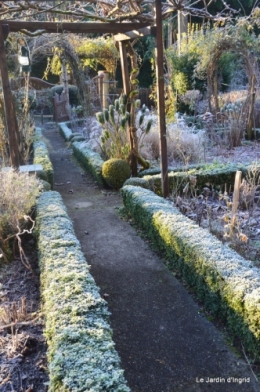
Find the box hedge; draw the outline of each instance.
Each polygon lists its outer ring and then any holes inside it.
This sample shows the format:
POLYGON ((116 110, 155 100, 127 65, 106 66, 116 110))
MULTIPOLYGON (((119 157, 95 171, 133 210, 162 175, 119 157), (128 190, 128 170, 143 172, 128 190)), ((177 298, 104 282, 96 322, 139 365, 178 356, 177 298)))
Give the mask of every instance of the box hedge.
POLYGON ((98 287, 89 272, 89 267, 83 255, 79 242, 75 236, 72 223, 68 216, 60 195, 56 192, 50 191, 42 194, 38 200, 37 209, 36 228, 37 232, 41 283, 41 291, 43 303, 43 310, 46 319, 45 334, 48 346, 48 365, 50 378, 48 391, 95 392, 105 391, 118 392, 129 392, 120 364, 120 360, 113 343, 112 336, 112 331, 109 324, 109 314, 106 303, 100 296, 98 287))
POLYGON ((36 128, 35 131, 33 145, 33 164, 41 164, 43 168, 43 173, 39 173, 39 177, 43 180, 48 182, 53 190, 54 173, 52 164, 49 155, 48 149, 45 143, 42 139, 43 139, 42 133, 40 128, 36 128))
MULTIPOLYGON (((173 171, 168 174, 169 182, 169 191, 174 192, 178 191, 180 193, 182 192, 184 187, 192 178, 196 177, 196 182, 195 189, 200 190, 207 185, 208 186, 212 186, 216 188, 222 188, 223 191, 225 186, 226 186, 228 190, 234 186, 235 175, 237 170, 242 171, 244 177, 247 173, 250 165, 245 165, 237 163, 238 164, 222 164, 206 166, 203 166, 199 168, 195 168, 184 171, 183 168, 179 171, 173 171)), ((146 175, 142 177, 149 182, 150 189, 154 191, 156 194, 160 195, 162 194, 161 185, 161 174, 157 174, 155 175, 146 175)))
POLYGON ((222 244, 218 239, 183 215, 167 201, 148 190, 138 187, 126 185, 121 190, 124 205, 139 225, 159 248, 164 252, 167 258, 169 268, 177 270, 190 286, 196 291, 198 296, 214 316, 225 321, 231 336, 238 338, 243 344, 246 350, 260 359, 260 277, 259 270, 250 261, 246 260, 227 246, 222 244))
POLYGON ((65 141, 69 141, 73 136, 72 130, 70 129, 69 124, 68 122, 60 122, 58 125, 60 133, 65 140, 65 141))
POLYGON ((106 184, 103 178, 102 173, 102 167, 104 162, 102 158, 101 158, 99 154, 86 147, 80 142, 73 142, 72 145, 73 153, 76 158, 80 163, 87 171, 91 173, 98 183, 102 186, 106 186, 106 184))
MULTIPOLYGON (((69 93, 69 101, 70 105, 74 106, 78 106, 79 102, 79 95, 77 86, 73 85, 69 85, 68 87, 69 93)), ((56 92, 60 96, 64 89, 64 86, 62 85, 55 85, 49 89, 51 103, 56 92)))

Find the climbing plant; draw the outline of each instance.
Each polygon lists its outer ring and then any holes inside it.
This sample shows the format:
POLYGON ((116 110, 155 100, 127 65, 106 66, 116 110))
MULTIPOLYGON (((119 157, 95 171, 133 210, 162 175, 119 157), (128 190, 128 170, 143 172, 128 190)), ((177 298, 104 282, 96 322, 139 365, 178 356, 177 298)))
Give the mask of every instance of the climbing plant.
POLYGON ((93 69, 97 70, 98 65, 102 65, 106 71, 110 73, 112 77, 114 77, 118 59, 119 61, 119 53, 115 45, 113 38, 96 37, 98 38, 89 39, 75 38, 74 37, 73 42, 75 46, 75 50, 79 57, 81 62, 84 66, 88 66, 93 69))

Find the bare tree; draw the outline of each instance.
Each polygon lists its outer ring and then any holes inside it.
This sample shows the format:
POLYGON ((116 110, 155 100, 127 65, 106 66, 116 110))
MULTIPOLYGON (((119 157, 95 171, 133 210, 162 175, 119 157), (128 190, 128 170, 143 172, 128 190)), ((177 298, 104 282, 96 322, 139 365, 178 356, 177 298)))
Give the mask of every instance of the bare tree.
MULTIPOLYGON (((44 2, 12 0, 14 1, 0 1, 0 19, 7 19, 9 18, 22 20, 28 18, 38 20, 53 20, 54 16, 56 20, 67 21, 72 19, 77 21, 94 20, 102 22, 126 21, 145 22, 154 23, 154 0, 148 0, 144 1, 138 0, 99 0, 77 1, 42 1, 44 2)), ((212 4, 213 0, 167 0, 163 5, 163 15, 166 19, 171 12, 180 11, 196 16, 213 20, 225 20, 233 13, 237 13, 223 0, 221 0, 223 5, 222 10, 215 15, 211 14, 208 7, 212 4)))

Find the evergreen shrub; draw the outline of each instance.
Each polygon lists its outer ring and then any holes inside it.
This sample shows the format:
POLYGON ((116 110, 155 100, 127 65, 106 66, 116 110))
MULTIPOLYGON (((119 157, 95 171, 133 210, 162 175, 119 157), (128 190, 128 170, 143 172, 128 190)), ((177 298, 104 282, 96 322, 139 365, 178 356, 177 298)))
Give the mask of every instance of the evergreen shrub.
POLYGON ((102 167, 102 175, 107 184, 112 188, 116 189, 120 189, 123 185, 125 181, 129 178, 131 174, 131 170, 129 165, 126 161, 121 159, 112 158, 106 161, 105 161, 102 167))

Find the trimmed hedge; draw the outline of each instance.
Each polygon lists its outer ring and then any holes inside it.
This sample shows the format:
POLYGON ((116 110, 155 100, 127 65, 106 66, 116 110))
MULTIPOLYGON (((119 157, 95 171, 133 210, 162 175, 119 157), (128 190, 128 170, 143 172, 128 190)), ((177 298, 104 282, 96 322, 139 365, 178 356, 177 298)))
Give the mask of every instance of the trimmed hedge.
POLYGON ((124 186, 126 185, 139 186, 143 188, 150 189, 149 182, 146 180, 142 178, 135 177, 131 177, 125 181, 124 186))
POLYGON ((104 162, 98 153, 94 152, 90 149, 86 147, 82 146, 82 142, 72 142, 72 147, 74 155, 84 168, 85 169, 90 172, 97 181, 101 186, 106 186, 106 184, 103 178, 102 173, 102 166, 104 162))
POLYGON ((73 136, 72 130, 69 127, 69 123, 67 122, 60 122, 58 125, 60 133, 63 137, 66 140, 64 141, 69 141, 73 136))
MULTIPOLYGON (((180 172, 189 170, 194 169, 199 169, 205 167, 206 165, 195 164, 193 165, 184 166, 172 167, 168 167, 168 173, 173 172, 180 172)), ((152 168, 146 169, 141 171, 138 173, 138 177, 144 177, 144 176, 160 174, 161 172, 161 168, 159 167, 154 167, 152 168)))
POLYGON ((210 310, 213 316, 221 318, 226 322, 231 335, 242 341, 245 348, 260 360, 260 276, 259 270, 250 261, 246 260, 227 246, 222 244, 218 239, 183 215, 167 201, 148 190, 128 185, 121 189, 122 198, 125 206, 139 225, 159 248, 164 251, 167 257, 169 267, 178 271, 191 287, 195 289, 199 298, 204 301, 205 306, 210 310))
POLYGON ((42 133, 40 128, 36 128, 35 133, 33 145, 33 164, 41 164, 43 168, 44 173, 39 173, 39 176, 41 179, 50 183, 51 189, 53 189, 54 173, 52 164, 49 155, 48 149, 46 145, 42 139, 43 138, 42 133))
MULTIPOLYGON (((238 170, 242 171, 243 175, 246 175, 249 165, 246 166, 241 164, 224 164, 209 168, 202 167, 198 169, 191 169, 187 171, 182 171, 172 172, 168 174, 169 182, 169 191, 171 192, 176 189, 181 192, 185 186, 190 180, 190 176, 196 177, 196 184, 195 188, 201 190, 205 185, 209 184, 215 187, 224 187, 225 183, 227 185, 227 189, 234 186, 235 175, 238 170)), ((152 189, 156 194, 160 195, 162 194, 161 185, 161 174, 156 175, 147 175, 142 177, 149 182, 150 189, 152 189)))
MULTIPOLYGON (((79 103, 78 91, 78 87, 74 85, 70 85, 68 86, 69 94, 69 101, 70 105, 75 106, 77 106, 79 103)), ((64 89, 64 86, 62 85, 55 85, 49 89, 50 95, 50 101, 52 102, 55 95, 56 92, 58 95, 62 95, 61 94, 64 89)))
POLYGON ((129 392, 120 364, 120 360, 113 343, 111 330, 108 319, 109 315, 106 303, 100 296, 98 287, 89 272, 89 267, 83 255, 79 242, 75 236, 72 223, 68 216, 60 195, 56 192, 50 191, 42 194, 38 200, 37 207, 36 230, 38 239, 39 259, 41 274, 41 287, 43 303, 43 309, 46 319, 45 335, 48 343, 48 357, 50 381, 48 391, 98 392, 102 391, 121 392, 129 392))

